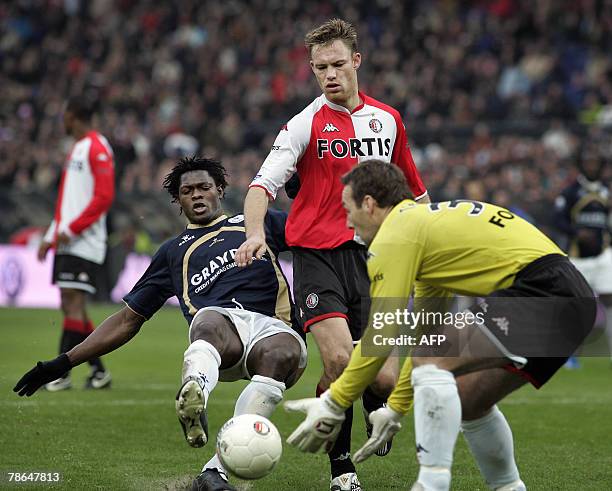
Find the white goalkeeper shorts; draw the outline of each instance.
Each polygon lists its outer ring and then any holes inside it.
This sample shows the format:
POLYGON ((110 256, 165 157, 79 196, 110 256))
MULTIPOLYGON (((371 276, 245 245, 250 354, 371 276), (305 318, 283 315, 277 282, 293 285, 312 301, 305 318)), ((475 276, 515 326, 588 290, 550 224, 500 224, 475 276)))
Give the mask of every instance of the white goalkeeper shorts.
POLYGON ((251 379, 252 374, 248 373, 247 364, 248 355, 256 343, 266 338, 277 334, 284 333, 292 335, 299 343, 301 351, 299 368, 304 368, 307 363, 307 352, 305 343, 298 333, 278 319, 244 309, 234 308, 225 308, 212 306, 200 309, 193 318, 189 330, 198 316, 204 311, 216 311, 231 321, 235 326, 243 346, 243 351, 240 360, 233 366, 219 371, 219 381, 229 382, 244 379, 251 379))

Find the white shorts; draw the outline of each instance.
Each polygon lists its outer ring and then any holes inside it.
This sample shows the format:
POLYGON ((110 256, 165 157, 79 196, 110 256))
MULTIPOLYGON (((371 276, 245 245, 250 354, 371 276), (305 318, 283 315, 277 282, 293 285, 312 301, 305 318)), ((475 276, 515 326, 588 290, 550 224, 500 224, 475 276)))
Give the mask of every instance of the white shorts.
POLYGON ((219 371, 219 381, 229 382, 244 379, 250 379, 253 374, 249 374, 247 368, 247 359, 250 352, 256 343, 265 338, 282 333, 287 333, 293 336, 299 342, 301 351, 299 368, 304 368, 307 363, 307 352, 305 343, 299 334, 278 319, 244 309, 216 307, 212 306, 200 309, 193 318, 189 330, 189 336, 193 323, 201 312, 210 311, 215 311, 229 319, 235 326, 243 346, 243 351, 240 360, 232 367, 219 371))
POLYGON ((612 248, 608 247, 598 256, 587 258, 570 258, 571 262, 585 278, 593 290, 598 294, 612 294, 612 248))

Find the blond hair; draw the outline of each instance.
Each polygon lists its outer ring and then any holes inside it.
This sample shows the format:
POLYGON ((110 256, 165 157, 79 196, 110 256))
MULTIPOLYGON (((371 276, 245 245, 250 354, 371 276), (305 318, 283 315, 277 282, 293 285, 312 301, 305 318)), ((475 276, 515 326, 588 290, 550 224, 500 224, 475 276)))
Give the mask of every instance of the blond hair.
POLYGON ((314 46, 329 44, 336 40, 341 40, 353 53, 357 51, 357 33, 355 27, 351 24, 339 18, 335 18, 327 21, 323 24, 313 29, 306 34, 304 42, 310 54, 314 46))

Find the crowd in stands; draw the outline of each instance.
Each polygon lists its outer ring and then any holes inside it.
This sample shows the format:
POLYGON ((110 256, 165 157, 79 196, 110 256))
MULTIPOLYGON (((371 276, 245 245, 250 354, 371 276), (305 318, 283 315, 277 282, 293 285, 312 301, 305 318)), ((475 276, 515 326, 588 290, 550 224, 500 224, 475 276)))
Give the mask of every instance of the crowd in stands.
POLYGON ((516 208, 546 228, 552 200, 572 175, 572 151, 584 135, 602 136, 612 125, 612 0, 413 0, 308 1, 290 0, 211 1, 95 0, 20 0, 0 4, 0 188, 32 193, 54 191, 68 146, 61 124, 62 104, 69 95, 86 94, 99 102, 98 129, 109 138, 115 152, 119 193, 159 193, 163 176, 180 155, 197 153, 222 158, 229 170, 233 191, 228 206, 239 207, 243 193, 268 151, 280 126, 320 93, 310 71, 302 36, 313 26, 336 15, 355 23, 364 60, 359 74, 361 90, 401 110, 416 161, 434 200, 458 197, 485 199, 516 208))

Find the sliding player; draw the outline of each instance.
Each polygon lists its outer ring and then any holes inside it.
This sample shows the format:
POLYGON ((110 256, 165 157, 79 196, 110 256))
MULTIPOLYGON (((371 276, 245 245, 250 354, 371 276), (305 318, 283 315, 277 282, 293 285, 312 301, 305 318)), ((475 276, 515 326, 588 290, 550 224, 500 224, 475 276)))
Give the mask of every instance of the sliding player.
MULTIPOLYGON (((234 415, 253 413, 269 417, 282 399, 285 389, 297 381, 306 364, 306 347, 301 335, 292 328, 292 309, 287 284, 275 256, 287 247, 284 241, 285 213, 270 211, 265 218, 267 250, 249 269, 237 268, 234 259, 237 248, 245 239, 243 215, 228 217, 222 213, 221 203, 226 185, 225 170, 219 162, 207 159, 187 158, 180 161, 166 177, 164 186, 190 222, 184 232, 161 245, 144 275, 124 298, 127 306, 109 317, 82 343, 52 361, 40 362, 18 382, 14 390, 29 396, 45 383, 56 378, 69 369, 92 358, 115 350, 136 335, 143 323, 157 312, 169 298, 176 295, 189 325, 189 346, 185 352, 182 374, 183 383, 176 397, 176 411, 187 441, 192 447, 200 447, 208 442, 206 410, 210 395, 218 381, 251 380, 236 402, 234 415)), ((198 490, 234 490, 227 482, 227 475, 216 455, 204 467, 192 488, 198 490)))

